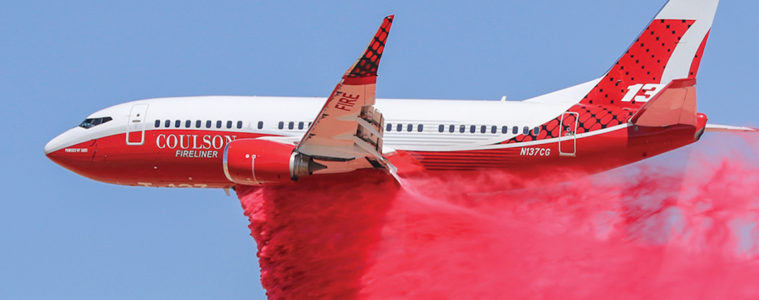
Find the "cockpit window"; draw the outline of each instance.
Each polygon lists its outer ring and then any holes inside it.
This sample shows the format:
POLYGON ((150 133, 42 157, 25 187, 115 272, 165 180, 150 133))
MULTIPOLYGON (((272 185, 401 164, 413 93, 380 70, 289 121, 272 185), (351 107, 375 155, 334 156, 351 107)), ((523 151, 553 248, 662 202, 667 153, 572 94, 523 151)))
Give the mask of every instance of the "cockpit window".
POLYGON ((87 129, 98 125, 106 123, 112 120, 112 118, 110 117, 103 117, 101 118, 89 118, 80 123, 79 126, 80 127, 87 129))

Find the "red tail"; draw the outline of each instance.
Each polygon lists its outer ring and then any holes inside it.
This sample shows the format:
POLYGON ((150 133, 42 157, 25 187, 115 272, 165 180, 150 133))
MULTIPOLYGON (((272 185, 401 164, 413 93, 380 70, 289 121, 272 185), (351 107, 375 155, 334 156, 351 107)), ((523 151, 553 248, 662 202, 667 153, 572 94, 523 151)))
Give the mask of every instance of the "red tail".
POLYGON ((656 96, 672 80, 684 78, 695 79, 717 6, 717 0, 671 0, 605 76, 582 100, 581 104, 607 105, 636 110, 656 96))

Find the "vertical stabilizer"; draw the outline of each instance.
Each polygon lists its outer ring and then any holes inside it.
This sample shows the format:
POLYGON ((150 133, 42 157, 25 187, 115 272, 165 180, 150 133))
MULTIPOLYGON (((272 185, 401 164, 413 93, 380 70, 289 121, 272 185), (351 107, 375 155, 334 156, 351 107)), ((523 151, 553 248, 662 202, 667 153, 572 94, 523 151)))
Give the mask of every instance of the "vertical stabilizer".
POLYGON ((695 79, 719 0, 671 0, 666 4, 655 18, 596 86, 582 99, 581 104, 610 105, 635 110, 651 100, 671 82, 677 79, 695 79))

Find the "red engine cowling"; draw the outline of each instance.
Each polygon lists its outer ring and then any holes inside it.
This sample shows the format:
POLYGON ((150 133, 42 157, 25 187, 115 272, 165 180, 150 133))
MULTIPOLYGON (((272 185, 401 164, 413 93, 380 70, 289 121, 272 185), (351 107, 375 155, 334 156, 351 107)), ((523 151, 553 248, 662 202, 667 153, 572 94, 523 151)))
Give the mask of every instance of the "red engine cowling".
POLYGON ((294 146, 266 140, 256 139, 239 139, 229 142, 224 150, 223 161, 223 167, 226 177, 233 183, 244 185, 258 185, 284 183, 291 182, 300 177, 311 175, 315 171, 324 166, 314 162, 310 157, 294 152, 294 146))

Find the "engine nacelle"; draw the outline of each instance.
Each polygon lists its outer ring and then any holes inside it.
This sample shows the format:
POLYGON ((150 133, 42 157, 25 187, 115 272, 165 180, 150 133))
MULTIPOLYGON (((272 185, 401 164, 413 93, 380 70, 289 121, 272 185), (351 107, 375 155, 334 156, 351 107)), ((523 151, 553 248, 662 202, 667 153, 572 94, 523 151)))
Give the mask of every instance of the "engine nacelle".
POLYGON ((239 139, 230 142, 226 145, 223 156, 223 168, 227 179, 234 183, 244 185, 256 185, 285 183, 293 181, 300 177, 312 175, 314 171, 325 168, 324 166, 314 162, 312 158, 305 156, 294 151, 295 146, 276 142, 259 139, 239 139))

